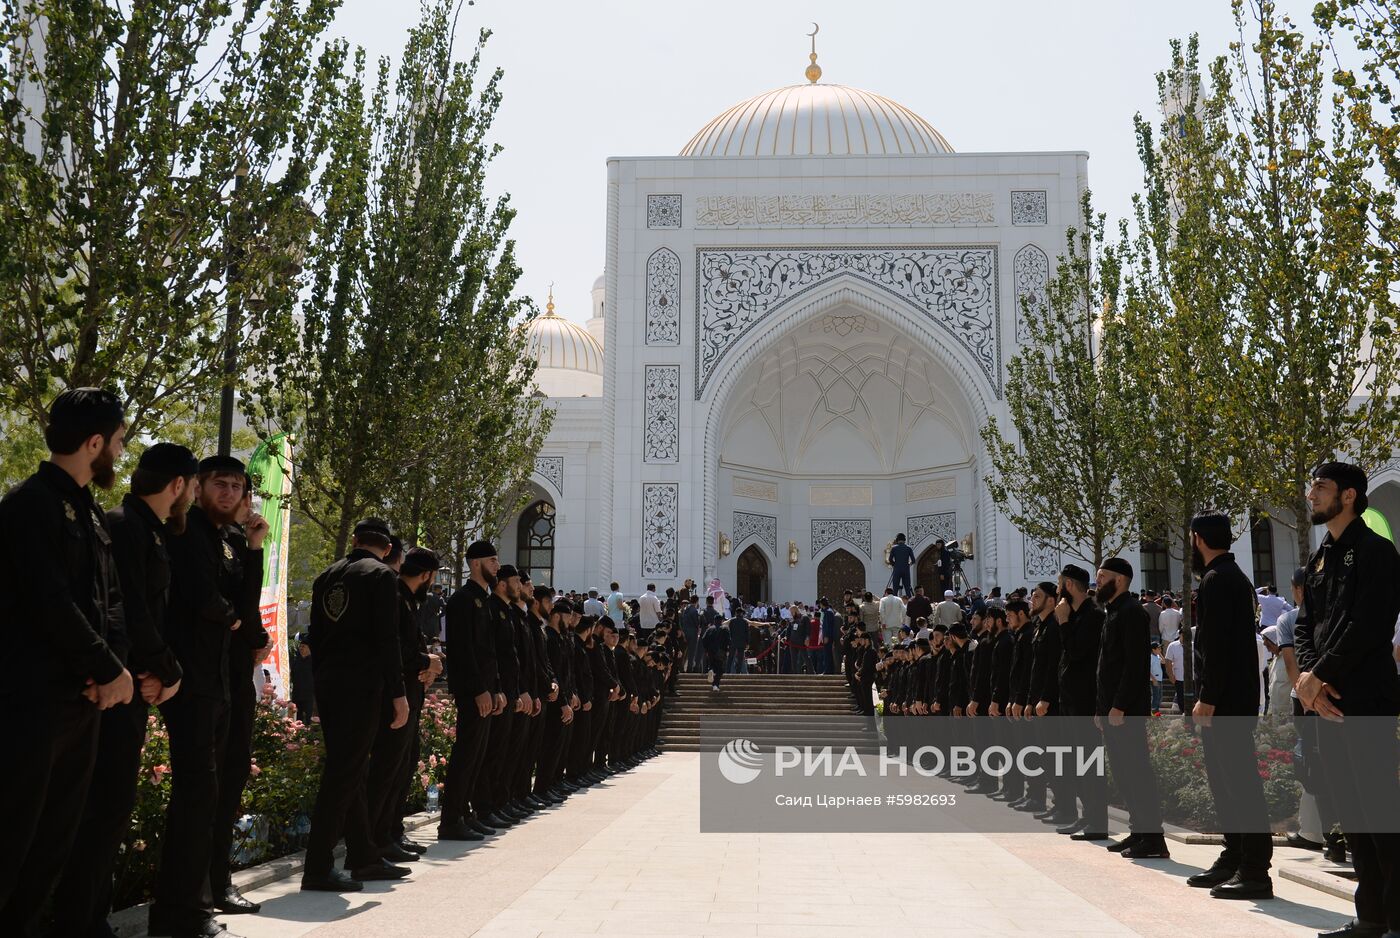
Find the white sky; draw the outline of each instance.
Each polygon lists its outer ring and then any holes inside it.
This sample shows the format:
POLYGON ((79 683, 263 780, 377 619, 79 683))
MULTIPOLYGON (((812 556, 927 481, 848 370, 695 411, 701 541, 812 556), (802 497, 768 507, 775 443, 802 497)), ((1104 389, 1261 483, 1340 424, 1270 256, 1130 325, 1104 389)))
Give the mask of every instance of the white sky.
MULTIPOLYGON (((589 316, 589 289, 604 265, 606 160, 610 156, 675 155, 701 126, 730 105, 766 90, 803 81, 812 20, 822 24, 816 44, 824 81, 864 88, 900 102, 928 120, 960 152, 1086 150, 1096 205, 1113 219, 1126 213, 1140 176, 1131 123, 1135 110, 1156 116, 1155 73, 1167 65, 1169 39, 1199 32, 1204 59, 1225 52, 1235 33, 1228 0, 990 0, 956 3, 903 0, 707 0, 697 3, 627 0, 479 0, 461 13, 458 55, 468 57, 480 26, 494 30, 483 61, 505 69, 504 98, 494 137, 504 147, 488 176, 492 190, 510 193, 518 214, 512 228, 524 273, 519 287, 542 307, 553 280, 558 313, 581 322, 589 316)), ((346 0, 332 33, 395 60, 419 8, 414 0, 346 0)), ((1312 0, 1280 0, 1280 10, 1305 23, 1312 0)))

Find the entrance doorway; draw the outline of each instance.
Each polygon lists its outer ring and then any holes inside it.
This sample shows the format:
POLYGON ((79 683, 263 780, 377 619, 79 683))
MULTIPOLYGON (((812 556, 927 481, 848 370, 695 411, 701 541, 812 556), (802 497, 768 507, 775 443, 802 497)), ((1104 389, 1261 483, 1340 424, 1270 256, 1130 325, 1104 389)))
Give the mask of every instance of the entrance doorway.
POLYGON ((838 606, 844 591, 850 589, 858 596, 866 591, 866 571, 863 563, 851 553, 843 549, 837 549, 823 558, 819 565, 817 575, 818 595, 826 597, 834 606, 838 606))
POLYGON ((926 597, 930 598, 935 604, 941 600, 945 587, 942 583, 938 552, 935 545, 930 545, 920 556, 917 562, 915 576, 915 587, 924 589, 926 597))
POLYGON ((738 594, 745 603, 753 604, 761 600, 766 603, 769 599, 769 567, 766 558, 756 545, 751 545, 739 555, 737 563, 737 582, 738 594))

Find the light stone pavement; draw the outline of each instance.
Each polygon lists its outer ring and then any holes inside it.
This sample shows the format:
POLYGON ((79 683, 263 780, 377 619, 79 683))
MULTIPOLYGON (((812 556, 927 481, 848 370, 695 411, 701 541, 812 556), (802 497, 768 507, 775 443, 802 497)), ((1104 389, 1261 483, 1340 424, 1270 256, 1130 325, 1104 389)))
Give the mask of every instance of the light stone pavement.
POLYGON ((1350 903, 1275 876, 1276 900, 1257 904, 1220 901, 1185 885, 1184 877, 1210 864, 1219 848, 1171 843, 1172 860, 1129 862, 1098 846, 1047 834, 700 834, 697 753, 663 755, 481 844, 434 844, 409 879, 392 885, 368 884, 364 892, 345 896, 299 892, 296 877, 249 893, 264 905, 261 915, 221 917, 229 927, 246 938, 435 936, 696 935, 730 936, 993 935, 1305 936, 1349 918, 1350 903))

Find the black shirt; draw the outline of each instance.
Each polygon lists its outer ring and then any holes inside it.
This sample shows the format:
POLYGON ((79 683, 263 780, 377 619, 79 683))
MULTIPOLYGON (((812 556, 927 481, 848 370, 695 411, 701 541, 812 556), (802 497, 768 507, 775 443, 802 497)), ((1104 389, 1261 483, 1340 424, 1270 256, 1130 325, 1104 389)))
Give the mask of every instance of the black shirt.
POLYGON ((172 576, 171 599, 167 617, 167 639, 179 658, 184 674, 180 693, 215 699, 228 699, 229 646, 234 622, 240 621, 242 574, 233 548, 203 511, 197 506, 189 509, 184 534, 169 537, 172 576))
POLYGON ((1060 654, 1060 631, 1058 622, 1050 612, 1044 619, 1033 619, 1034 631, 1032 640, 1033 659, 1029 702, 1033 705, 1045 700, 1053 711, 1058 711, 1060 700, 1058 681, 1058 674, 1060 654))
POLYGON ((120 506, 107 512, 107 523, 111 533, 114 558, 121 585, 125 623, 130 644, 129 663, 133 675, 148 673, 158 678, 164 686, 171 687, 181 679, 182 672, 178 659, 166 640, 166 618, 171 586, 171 567, 166 545, 166 528, 146 502, 128 493, 120 506))
POLYGON ((1017 631, 1013 633, 1014 644, 1011 669, 1011 704, 1024 706, 1035 702, 1030 699, 1030 690, 1033 654, 1033 631, 1029 620, 1017 631))
POLYGON ((475 581, 470 580, 454 592, 446 603, 445 648, 448 660, 448 682, 450 692, 459 699, 470 699, 485 693, 493 694, 501 691, 494 637, 495 619, 488 601, 491 595, 475 581))
POLYGON ((1124 592, 1109 603, 1103 623, 1097 671, 1096 715, 1107 715, 1110 709, 1118 709, 1128 716, 1146 716, 1150 709, 1151 692, 1150 681, 1150 619, 1140 603, 1131 593, 1124 592))
POLYGON ((1089 716, 1094 714, 1096 703, 1096 672, 1104 614, 1091 598, 1086 597, 1077 609, 1072 610, 1068 619, 1060 628, 1061 651, 1058 680, 1061 708, 1064 715, 1089 716))
POLYGON ((1195 660, 1198 700, 1216 707, 1216 713, 1223 716, 1249 716, 1258 714, 1260 673, 1256 640, 1253 586, 1230 553, 1223 553, 1210 563, 1201 579, 1196 606, 1195 660))
POLYGON ((370 551, 355 549, 322 572, 314 582, 310 629, 313 665, 317 684, 324 690, 329 679, 352 679, 363 683, 366 690, 380 690, 391 699, 405 696, 404 671, 398 640, 398 576, 370 551))

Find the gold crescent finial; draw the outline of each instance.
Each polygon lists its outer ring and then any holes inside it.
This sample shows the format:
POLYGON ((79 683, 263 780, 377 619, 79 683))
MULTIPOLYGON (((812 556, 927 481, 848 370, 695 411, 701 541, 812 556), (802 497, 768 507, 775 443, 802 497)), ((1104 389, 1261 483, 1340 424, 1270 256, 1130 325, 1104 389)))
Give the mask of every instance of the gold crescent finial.
POLYGON ((805 75, 811 84, 818 82, 822 75, 822 69, 817 64, 817 55, 815 47, 815 38, 820 29, 819 24, 813 22, 814 29, 812 33, 807 34, 812 40, 810 57, 809 55, 810 62, 805 71, 805 75))
POLYGON ((546 316, 554 316, 554 305, 552 292, 553 290, 554 282, 550 282, 546 312, 546 316))

